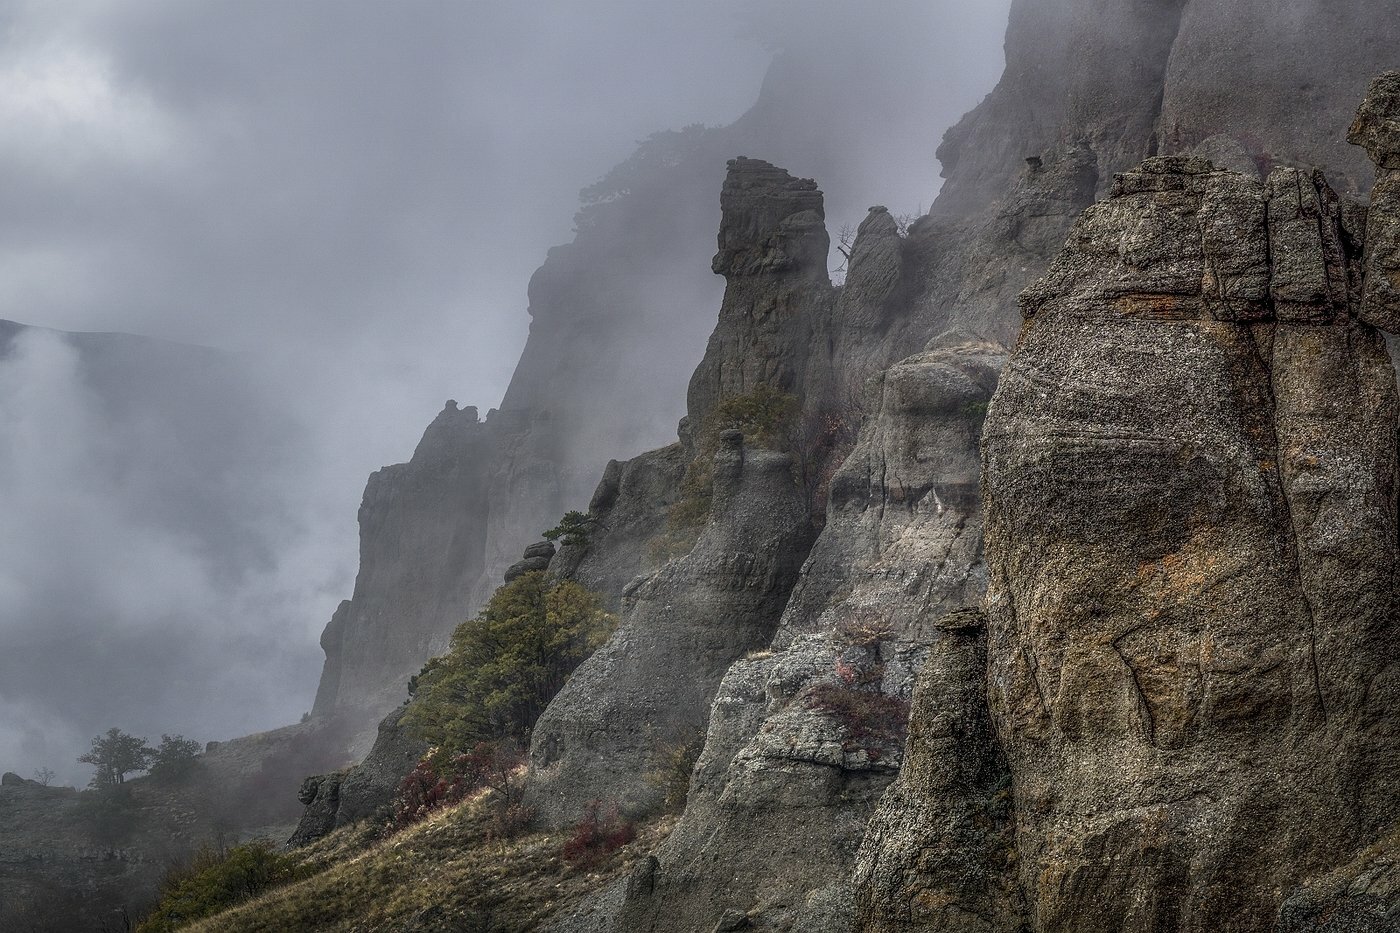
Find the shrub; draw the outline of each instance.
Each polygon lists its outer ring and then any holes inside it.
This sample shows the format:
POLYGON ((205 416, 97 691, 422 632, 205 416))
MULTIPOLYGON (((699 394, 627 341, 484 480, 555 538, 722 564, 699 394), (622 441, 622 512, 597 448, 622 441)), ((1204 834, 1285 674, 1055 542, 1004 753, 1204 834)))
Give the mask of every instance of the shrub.
POLYGON ((398 785, 391 809, 392 828, 403 828, 419 821, 435 810, 466 798, 467 789, 461 777, 441 776, 426 758, 419 761, 415 768, 402 778, 398 785))
POLYGON ((392 826, 399 829, 421 820, 434 810, 460 802, 484 789, 492 794, 493 806, 492 833, 501 836, 511 836, 530 822, 531 814, 521 803, 520 770, 526 762, 525 749, 511 740, 481 741, 469 752, 453 755, 441 772, 434 766, 432 753, 422 759, 413 770, 401 780, 392 807, 392 826))
POLYGON ((602 801, 594 801, 586 806, 583 818, 574 826, 572 834, 563 847, 561 855, 566 862, 578 868, 589 868, 595 866, 606 856, 616 851, 636 838, 636 824, 622 818, 615 803, 604 809, 602 801))
POLYGON ((872 761, 877 761, 893 746, 902 746, 907 735, 910 704, 907 700, 854 686, 843 677, 840 682, 819 684, 807 696, 808 708, 820 710, 837 722, 845 733, 842 749, 849 753, 863 750, 872 761))
POLYGON ((646 774, 646 782, 664 792, 663 806, 667 812, 679 812, 684 809, 688 794, 692 772, 703 746, 704 734, 700 732, 688 739, 662 746, 657 756, 657 765, 646 774))
POLYGON ((571 581, 552 583, 542 572, 530 572, 498 589, 480 615, 455 629, 448 653, 429 662, 412 683, 416 696, 402 720, 413 733, 435 748, 429 759, 437 772, 449 773, 454 756, 468 752, 480 743, 506 739, 523 742, 541 713, 576 667, 604 641, 616 624, 615 617, 603 610, 600 597, 571 581))
POLYGON ((268 841, 254 841, 225 850, 206 848, 197 853, 188 865, 172 870, 163 883, 162 896, 154 911, 137 927, 137 933, 166 933, 245 901, 271 888, 296 880, 303 875, 296 857, 278 852, 268 841))
POLYGON ((855 612, 839 621, 835 628, 835 634, 841 643, 871 649, 893 638, 894 634, 894 624, 878 611, 868 610, 855 612))

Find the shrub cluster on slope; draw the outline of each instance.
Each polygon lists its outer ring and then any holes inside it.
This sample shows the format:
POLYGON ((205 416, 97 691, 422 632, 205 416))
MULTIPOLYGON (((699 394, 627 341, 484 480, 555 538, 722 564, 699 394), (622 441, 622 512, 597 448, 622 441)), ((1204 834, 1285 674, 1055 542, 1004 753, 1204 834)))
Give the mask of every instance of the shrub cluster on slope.
POLYGON ((571 581, 553 582, 542 572, 530 572, 499 588, 479 615, 456 628, 447 654, 431 660, 409 686, 416 698, 404 717, 404 724, 434 748, 429 760, 441 775, 450 772, 453 757, 467 752, 482 742, 513 740, 523 743, 537 719, 576 667, 606 640, 617 622, 596 594, 571 581))
POLYGON ((180 929, 197 920, 211 916, 291 881, 305 873, 295 856, 280 853, 267 841, 254 841, 225 851, 209 848, 200 851, 187 867, 173 872, 167 877, 158 906, 136 929, 136 933, 163 933, 180 929))
POLYGON ((639 827, 636 840, 602 854, 586 868, 569 864, 560 853, 571 836, 568 832, 534 833, 507 841, 494 834, 492 810, 479 798, 440 810, 421 822, 387 838, 369 841, 365 826, 345 827, 297 854, 308 876, 190 926, 190 933, 282 933, 289 930, 314 930, 332 933, 372 933, 389 930, 405 933, 520 933, 536 929, 629 870, 636 861, 657 846, 674 825, 674 817, 639 827))

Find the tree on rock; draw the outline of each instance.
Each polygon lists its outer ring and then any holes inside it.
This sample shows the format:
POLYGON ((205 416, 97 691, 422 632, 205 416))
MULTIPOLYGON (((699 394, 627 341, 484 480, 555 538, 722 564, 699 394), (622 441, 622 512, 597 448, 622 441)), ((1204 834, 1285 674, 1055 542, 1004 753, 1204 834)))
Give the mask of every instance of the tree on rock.
POLYGON ((90 785, 98 789, 110 788, 123 784, 127 774, 148 769, 154 753, 144 738, 127 734, 113 726, 105 735, 93 737, 91 750, 77 759, 81 762, 94 765, 96 769, 90 785))

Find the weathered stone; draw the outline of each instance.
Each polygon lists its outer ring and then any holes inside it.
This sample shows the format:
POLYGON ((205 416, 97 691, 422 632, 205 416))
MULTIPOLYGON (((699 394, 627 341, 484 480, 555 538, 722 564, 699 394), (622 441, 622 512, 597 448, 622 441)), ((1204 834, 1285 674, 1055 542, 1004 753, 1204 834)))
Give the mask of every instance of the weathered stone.
POLYGON ((726 289, 718 320, 702 360, 692 376, 687 397, 688 422, 697 428, 722 399, 749 394, 760 386, 801 396, 812 322, 829 312, 833 297, 826 266, 829 238, 823 222, 823 195, 812 180, 794 178, 785 171, 759 159, 732 159, 721 194, 722 218, 713 270, 726 277, 726 289))
POLYGON ((1364 279, 1364 299, 1359 313, 1363 320, 1390 333, 1400 333, 1400 172, 1394 172, 1377 184, 1372 193, 1365 234, 1366 252, 1364 279))
POLYGON ((948 933, 1017 933, 1024 929, 1023 905, 1015 868, 1014 826, 1011 803, 1011 777, 995 735, 985 696, 986 646, 985 618, 979 610, 964 609, 941 618, 915 691, 904 765, 869 823, 853 875, 858 907, 858 929, 870 933, 936 929, 948 933))
POLYGON ((1400 928, 1400 835, 1392 833, 1375 845, 1367 848, 1349 863, 1319 878, 1313 879, 1288 897, 1281 908, 1277 933, 1393 933, 1400 928))
POLYGON ((1389 71, 1374 79, 1358 111, 1347 135, 1347 141, 1364 149, 1374 165, 1381 170, 1400 170, 1400 71, 1389 71))
POLYGON ((340 787, 345 772, 334 772, 330 774, 309 776, 300 787, 297 795, 298 799, 306 808, 295 830, 288 841, 288 845, 295 846, 305 845, 325 836, 336 828, 340 799, 340 787))
POLYGON ((1350 141, 1365 148, 1377 167, 1378 177, 1366 216, 1365 241, 1364 292, 1360 314, 1369 324, 1393 333, 1400 332, 1400 72, 1391 72, 1378 78, 1360 109, 1349 136, 1350 141))
POLYGON ((640 455, 627 462, 610 461, 589 505, 589 531, 583 541, 565 542, 550 569, 555 576, 571 579, 602 596, 614 610, 618 608, 622 593, 635 578, 655 571, 665 558, 653 552, 652 543, 666 530, 669 512, 678 499, 688 460, 681 443, 640 455))
POLYGON ((665 789, 655 777, 666 771, 668 753, 703 730, 708 710, 725 670, 738 658, 768 643, 811 540, 805 511, 787 456, 745 446, 735 431, 715 457, 712 515, 693 550, 630 589, 624 601, 622 622, 614 636, 573 674, 531 733, 529 801, 546 825, 561 826, 577 821, 590 800, 616 801, 628 814, 651 811, 664 799, 665 789))
POLYGON ((351 600, 342 600, 320 635, 319 642, 325 656, 323 666, 311 712, 313 716, 327 716, 333 713, 339 694, 344 653, 343 642, 351 610, 351 600))
POLYGON ((387 816, 401 780, 412 770, 427 750, 426 744, 412 735, 400 723, 408 706, 404 705, 385 717, 379 725, 375 742, 364 760, 347 769, 329 774, 308 777, 302 784, 297 798, 307 807, 288 844, 298 846, 310 843, 339 827, 372 817, 383 819, 387 816))
POLYGON ((494 428, 478 420, 477 409, 449 402, 428 428, 409 462, 383 468, 369 478, 360 509, 360 566, 352 599, 335 612, 325 636, 327 685, 318 691, 315 713, 378 718, 402 702, 408 678, 430 657, 445 649, 451 630, 473 612, 482 564, 494 428))
POLYGON ((518 561, 507 569, 503 577, 504 583, 509 583, 526 573, 547 571, 550 564, 549 558, 529 558, 518 561))
POLYGON ((1264 194, 1251 181, 1167 165, 1172 182, 1143 184, 1129 174, 1113 199, 1085 212, 1049 273, 1025 294, 1027 324, 993 402, 984 438, 990 705, 1013 777, 1020 873, 1035 931, 1272 930, 1283 892, 1344 862, 1376 839, 1398 815, 1392 788, 1398 687, 1394 666, 1396 542, 1395 376, 1378 333, 1356 319, 1351 256, 1330 190, 1311 174, 1276 172, 1264 194), (1267 237, 1270 273, 1264 314, 1222 313, 1212 265, 1242 270, 1253 305, 1260 242, 1222 249, 1202 232, 1239 231, 1216 240, 1267 237), (1208 212, 1211 189, 1223 185, 1237 192, 1208 212), (1266 229, 1259 229, 1257 198, 1267 197, 1266 229))
POLYGON ((854 914, 849 879, 868 814, 899 768, 909 698, 933 631, 931 614, 981 594, 982 577, 977 516, 978 436, 1004 352, 993 346, 951 338, 944 345, 897 364, 871 387, 874 409, 856 446, 831 481, 825 527, 787 606, 772 650, 735 662, 718 689, 683 818, 658 855, 658 868, 645 892, 627 897, 618 929, 708 931, 725 909, 742 910, 761 929, 848 930, 854 914))
MULTIPOLYGON (((1325 167, 1332 185, 1341 192, 1363 192, 1371 186, 1371 173, 1360 153, 1345 144, 1346 129, 1358 96, 1376 72, 1395 66, 1395 50, 1400 44, 1400 19, 1391 5, 1373 0, 1292 0, 1284 7, 1271 0, 1215 0, 1211 2, 1175 2, 1180 21, 1172 41, 1156 126, 1158 152, 1184 152, 1210 136, 1227 135, 1239 141, 1269 173, 1274 167, 1325 167)), ((1127 4, 1135 9, 1160 5, 1147 0, 1127 4)))
POLYGON ((549 541, 542 541, 530 545, 526 547, 522 555, 524 559, 540 558, 551 559, 556 553, 557 549, 554 543, 549 541))

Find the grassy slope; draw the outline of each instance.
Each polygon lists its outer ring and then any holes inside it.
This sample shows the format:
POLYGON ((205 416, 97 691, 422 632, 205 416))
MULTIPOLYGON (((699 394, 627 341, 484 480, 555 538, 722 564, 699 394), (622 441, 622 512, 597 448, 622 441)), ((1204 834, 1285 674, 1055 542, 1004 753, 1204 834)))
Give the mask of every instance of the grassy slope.
POLYGON ((307 866, 318 872, 306 879, 274 891, 186 929, 203 933, 246 933, 307 930, 365 933, 372 931, 451 931, 503 933, 530 930, 625 872, 637 858, 655 849, 675 822, 669 817, 639 828, 637 840, 586 870, 569 866, 558 856, 569 833, 535 833, 501 843, 490 840, 483 803, 472 801, 436 813, 422 823, 378 842, 369 827, 349 827, 304 850, 307 866))

